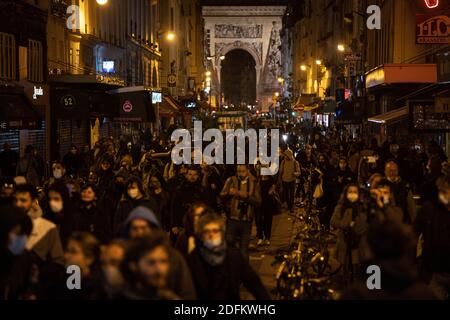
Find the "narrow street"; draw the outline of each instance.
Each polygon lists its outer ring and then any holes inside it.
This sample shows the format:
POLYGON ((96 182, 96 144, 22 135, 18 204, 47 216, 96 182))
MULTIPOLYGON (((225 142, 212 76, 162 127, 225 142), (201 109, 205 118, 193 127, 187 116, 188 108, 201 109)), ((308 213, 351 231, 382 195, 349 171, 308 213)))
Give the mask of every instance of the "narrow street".
MULTIPOLYGON (((276 299, 275 291, 276 285, 276 280, 275 275, 280 264, 274 265, 271 264, 275 261, 275 256, 278 249, 288 246, 292 237, 293 223, 293 218, 286 213, 274 216, 273 223, 273 232, 270 247, 265 246, 257 247, 255 246, 256 240, 252 241, 250 261, 251 265, 257 272, 266 287, 273 298, 276 299)), ((249 300, 253 299, 252 295, 243 288, 242 295, 242 300, 249 300)), ((254 226, 252 234, 256 234, 256 227, 254 226)))

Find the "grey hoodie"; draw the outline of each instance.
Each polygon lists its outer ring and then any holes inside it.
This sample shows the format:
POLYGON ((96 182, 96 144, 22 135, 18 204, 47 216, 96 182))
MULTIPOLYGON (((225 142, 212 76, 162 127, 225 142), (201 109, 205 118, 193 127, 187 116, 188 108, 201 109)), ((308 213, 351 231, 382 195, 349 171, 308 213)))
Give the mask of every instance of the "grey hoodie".
MULTIPOLYGON (((192 278, 190 273, 189 268, 181 254, 175 249, 173 247, 170 256, 170 269, 168 277, 168 288, 183 300, 196 300, 196 295, 192 278)), ((155 215, 149 208, 141 206, 134 209, 126 220, 124 226, 122 234, 124 238, 129 238, 129 228, 132 221, 136 219, 140 219, 148 221, 152 228, 157 229, 161 229, 160 224, 155 215)))

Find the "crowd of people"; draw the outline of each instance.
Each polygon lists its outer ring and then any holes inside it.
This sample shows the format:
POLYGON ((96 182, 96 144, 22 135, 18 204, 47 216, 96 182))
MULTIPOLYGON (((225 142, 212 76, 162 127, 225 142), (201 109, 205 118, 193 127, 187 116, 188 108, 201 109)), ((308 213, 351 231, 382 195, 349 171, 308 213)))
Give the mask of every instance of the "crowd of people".
MULTIPOLYGON (((435 297, 447 298, 450 290, 450 186, 447 158, 442 150, 434 141, 425 146, 417 140, 410 149, 404 149, 391 139, 380 146, 374 138, 368 143, 351 137, 347 132, 333 128, 326 131, 317 128, 310 133, 287 132, 286 144, 280 148, 281 160, 277 176, 260 175, 263 165, 259 162, 249 165, 176 165, 170 161, 171 143, 156 139, 134 144, 124 140, 116 144, 112 138, 97 142, 92 149, 86 146, 80 150, 74 145, 61 161, 54 161, 49 169, 32 146, 27 147, 23 157, 18 157, 6 143, 0 157, 1 183, 0 200, 0 299, 134 299, 239 300, 242 284, 256 299, 267 300, 271 296, 249 263, 253 227, 256 223, 255 247, 270 247, 273 217, 284 211, 293 214, 301 207, 318 210, 321 226, 337 234, 336 257, 351 288, 366 263, 382 265, 395 285, 391 289, 398 297, 417 283, 429 283, 435 297), (72 290, 67 286, 68 266, 79 266, 82 290, 72 290)), ((363 290, 355 288, 348 293, 355 297, 367 296, 363 290)))

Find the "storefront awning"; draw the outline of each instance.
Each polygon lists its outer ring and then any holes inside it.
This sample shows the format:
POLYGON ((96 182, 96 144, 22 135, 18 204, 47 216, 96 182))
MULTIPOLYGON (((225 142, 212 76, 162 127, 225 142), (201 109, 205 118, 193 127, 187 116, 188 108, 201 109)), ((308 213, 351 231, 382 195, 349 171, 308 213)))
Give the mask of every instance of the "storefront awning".
POLYGON ((51 91, 51 95, 50 102, 51 100, 52 113, 56 119, 67 120, 89 120, 89 111, 90 113, 88 96, 80 89, 78 89, 67 87, 52 86, 51 91))
POLYGON ((366 75, 366 88, 372 88, 377 86, 397 84, 414 83, 421 83, 430 84, 437 83, 437 64, 386 64, 370 71, 366 75))
POLYGON ((408 107, 403 107, 386 113, 369 118, 368 121, 380 124, 388 124, 388 125, 408 118, 409 112, 408 107))
POLYGON ((117 93, 118 107, 118 116, 113 120, 120 122, 154 122, 156 118, 153 106, 152 101, 151 91, 145 90, 143 91, 133 91, 127 92, 117 93))
POLYGON ((40 114, 34 108, 31 104, 26 98, 24 94, 0 94, 0 130, 19 129, 39 129, 41 118, 40 114))
POLYGON ((180 113, 180 108, 173 99, 166 95, 164 95, 163 100, 163 101, 160 105, 159 110, 159 114, 165 116, 173 116, 180 113))

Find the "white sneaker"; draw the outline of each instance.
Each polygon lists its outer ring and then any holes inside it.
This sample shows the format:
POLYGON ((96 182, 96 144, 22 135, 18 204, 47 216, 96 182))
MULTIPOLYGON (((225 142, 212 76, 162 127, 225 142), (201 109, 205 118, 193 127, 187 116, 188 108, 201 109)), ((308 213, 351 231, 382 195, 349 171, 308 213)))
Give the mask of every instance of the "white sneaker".
POLYGON ((257 242, 257 246, 262 246, 264 244, 264 240, 263 239, 259 239, 257 242))
POLYGON ((265 243, 263 243, 267 246, 270 246, 270 240, 265 240, 265 243))

